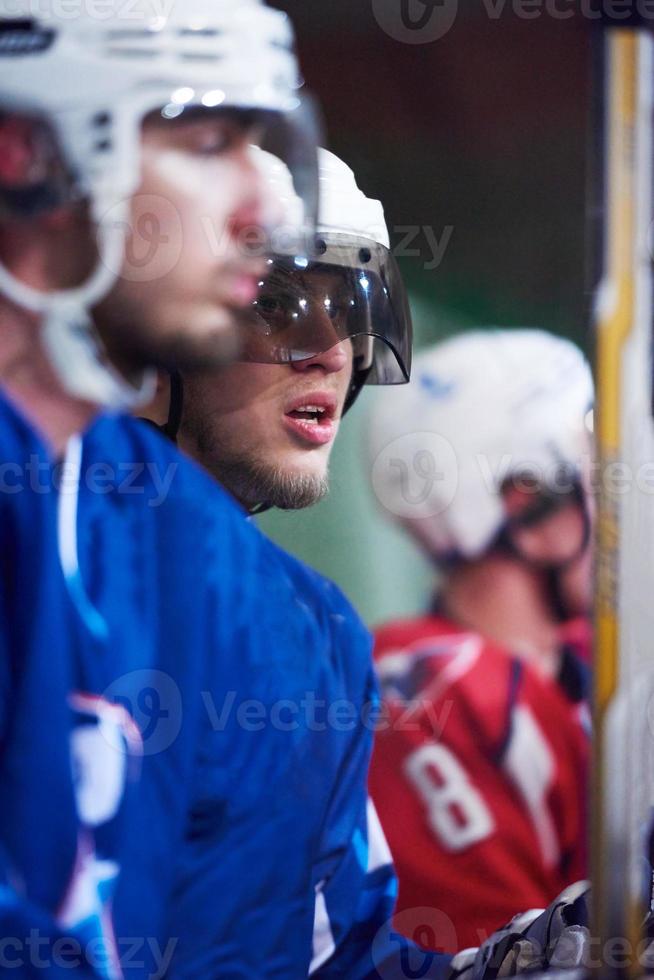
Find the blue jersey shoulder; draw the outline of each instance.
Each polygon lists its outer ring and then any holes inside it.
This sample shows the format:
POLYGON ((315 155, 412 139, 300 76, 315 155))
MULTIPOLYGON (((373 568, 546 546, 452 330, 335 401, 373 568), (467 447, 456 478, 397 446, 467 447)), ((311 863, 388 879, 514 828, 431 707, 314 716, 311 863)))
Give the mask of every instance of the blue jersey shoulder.
POLYGON ((281 548, 262 534, 268 548, 275 557, 282 575, 292 584, 297 601, 321 626, 330 640, 329 654, 333 667, 346 674, 351 685, 357 675, 368 682, 371 671, 371 659, 372 639, 369 631, 352 605, 339 587, 331 580, 281 548))

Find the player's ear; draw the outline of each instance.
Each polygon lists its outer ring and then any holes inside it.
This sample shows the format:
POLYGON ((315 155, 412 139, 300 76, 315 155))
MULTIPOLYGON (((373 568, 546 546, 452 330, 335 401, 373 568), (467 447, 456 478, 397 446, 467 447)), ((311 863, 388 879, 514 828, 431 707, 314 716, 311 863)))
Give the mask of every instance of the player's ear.
POLYGON ((46 216, 58 223, 72 210, 66 206, 71 202, 70 191, 71 184, 52 129, 42 121, 30 117, 0 112, 0 216, 6 219, 46 216))

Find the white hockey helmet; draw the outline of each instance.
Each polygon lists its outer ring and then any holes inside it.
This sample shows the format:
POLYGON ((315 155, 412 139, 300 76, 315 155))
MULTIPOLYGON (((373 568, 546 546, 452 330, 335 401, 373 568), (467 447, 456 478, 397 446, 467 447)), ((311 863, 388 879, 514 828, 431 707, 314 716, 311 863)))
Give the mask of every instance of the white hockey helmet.
POLYGON ((587 415, 592 406, 593 386, 590 368, 580 350, 571 342, 537 329, 489 330, 467 332, 431 347, 416 356, 411 384, 378 399, 369 420, 368 445, 374 491, 386 510, 401 521, 430 555, 442 560, 450 558, 474 559, 484 553, 504 527, 506 516, 501 494, 505 481, 516 476, 532 478, 541 487, 554 493, 577 481, 581 487, 590 449, 587 415))
POLYGON ((159 109, 173 118, 193 107, 257 110, 265 130, 264 145, 285 160, 291 172, 307 225, 315 227, 317 200, 316 122, 310 101, 302 97, 290 23, 283 13, 266 7, 261 0, 81 0, 59 5, 56 0, 0 0, 0 112, 24 115, 45 121, 54 131, 71 178, 73 197, 88 199, 98 229, 100 260, 92 276, 81 287, 47 295, 26 286, 0 265, 0 291, 16 304, 44 316, 44 339, 65 385, 74 394, 100 403, 126 406, 136 403, 140 394, 107 365, 87 311, 113 287, 122 254, 130 197, 138 186, 140 175, 140 127, 146 113, 159 109))
MULTIPOLYGON (((331 152, 320 148, 319 157, 320 206, 315 251, 310 255, 296 248, 298 238, 292 234, 294 219, 290 217, 291 236, 280 236, 269 274, 254 304, 255 316, 241 359, 267 363, 291 362, 305 359, 327 350, 345 338, 352 338, 354 346, 353 381, 345 408, 350 406, 364 383, 387 385, 407 382, 410 376, 412 335, 411 319, 405 287, 391 250, 381 202, 366 197, 357 185, 353 170, 331 152), (331 320, 330 328, 325 329, 325 310, 331 320)), ((294 213, 291 185, 276 166, 272 178, 286 189, 287 215, 294 213)))

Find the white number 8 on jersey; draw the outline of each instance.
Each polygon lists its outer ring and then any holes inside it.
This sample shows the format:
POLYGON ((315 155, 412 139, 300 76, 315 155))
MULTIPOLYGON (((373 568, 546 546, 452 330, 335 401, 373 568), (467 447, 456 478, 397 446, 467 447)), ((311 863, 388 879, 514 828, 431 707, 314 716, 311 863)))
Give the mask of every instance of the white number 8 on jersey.
POLYGON ((452 851, 459 851, 488 837, 495 829, 493 818, 482 797, 469 780, 467 773, 450 750, 440 743, 430 743, 419 748, 408 757, 404 764, 405 773, 418 791, 428 811, 428 817, 431 828, 446 848, 452 851))

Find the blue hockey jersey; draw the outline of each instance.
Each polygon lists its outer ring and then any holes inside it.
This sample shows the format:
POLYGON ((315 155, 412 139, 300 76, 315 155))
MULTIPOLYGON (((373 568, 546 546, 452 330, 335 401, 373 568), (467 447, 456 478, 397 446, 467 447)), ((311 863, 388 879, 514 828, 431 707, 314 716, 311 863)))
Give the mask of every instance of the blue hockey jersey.
MULTIPOLYGON (((58 499, 59 549, 75 623, 56 622, 48 645, 37 644, 42 661, 55 653, 61 676, 47 685, 61 717, 52 721, 46 750, 40 726, 32 723, 33 739, 20 747, 25 806, 41 845, 2 830, 9 850, 24 848, 25 897, 85 940, 86 959, 99 975, 201 977, 305 977, 311 965, 315 976, 373 977, 392 904, 395 883, 387 853, 370 838, 365 782, 372 735, 375 695, 367 633, 338 590, 267 541, 223 492, 149 428, 133 420, 104 417, 95 423, 81 445, 73 439, 58 499), (51 768, 58 795, 68 803, 44 829, 45 800, 29 789, 58 753, 60 768, 51 768), (59 852, 60 875, 44 873, 42 847, 59 852), (40 891, 49 880, 67 883, 66 893, 45 901, 40 891), (65 777, 67 742, 73 746, 75 780, 65 777), (111 949, 97 953, 101 936, 111 949)), ((53 515, 48 504, 41 518, 51 528, 38 545, 52 554, 53 515)), ((63 613, 68 602, 58 583, 52 602, 63 613)), ((21 553, 32 537, 17 523, 21 553)), ((8 674, 5 686, 9 703, 17 677, 8 674)))
POLYGON ((158 680, 150 692, 139 798, 113 909, 118 941, 139 910, 139 934, 157 935, 159 949, 172 949, 171 974, 183 976, 300 977, 333 961, 339 946, 357 933, 361 916, 379 928, 390 913, 394 878, 387 858, 368 874, 366 776, 377 700, 368 633, 338 590, 267 540, 227 495, 155 433, 136 421, 101 419, 85 437, 82 474, 96 471, 99 464, 119 459, 124 480, 107 494, 93 493, 81 479, 78 518, 80 570, 90 604, 110 624, 120 624, 123 634, 112 641, 123 653, 120 679, 111 680, 113 694, 138 712, 143 690, 125 691, 131 677, 156 666, 158 680), (156 900, 175 915, 158 923, 151 920, 156 900), (142 570, 127 577, 125 568, 142 570))

